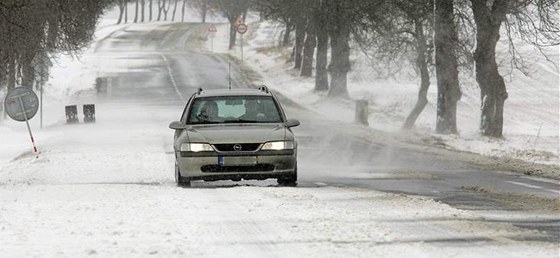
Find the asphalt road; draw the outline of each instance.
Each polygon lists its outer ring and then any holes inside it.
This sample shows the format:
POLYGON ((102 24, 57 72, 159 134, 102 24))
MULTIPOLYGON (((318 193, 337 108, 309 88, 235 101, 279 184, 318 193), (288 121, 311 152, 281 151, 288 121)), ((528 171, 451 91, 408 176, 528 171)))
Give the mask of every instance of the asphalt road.
MULTIPOLYGON (((350 133, 352 126, 319 119, 312 113, 297 106, 283 103, 289 117, 299 119, 303 125, 294 130, 299 140, 299 185, 305 187, 321 187, 325 186, 354 187, 429 197, 458 208, 478 211, 539 213, 543 210, 558 210, 560 190, 559 181, 503 171, 481 170, 457 157, 436 155, 384 142, 367 141, 350 133)), ((176 105, 178 118, 188 97, 200 87, 206 89, 227 88, 230 75, 233 88, 246 87, 247 82, 234 64, 229 65, 227 56, 200 50, 205 27, 195 24, 170 24, 143 30, 133 26, 118 30, 99 42, 96 51, 97 56, 112 62, 125 62, 128 69, 120 71, 101 70, 101 75, 114 78, 107 92, 107 99, 114 102, 142 101, 147 105, 176 105), (161 80, 168 82, 161 86, 161 80)), ((520 227, 531 228, 546 232, 546 236, 535 240, 543 241, 560 242, 560 216, 536 220, 517 217, 508 222, 520 227)))

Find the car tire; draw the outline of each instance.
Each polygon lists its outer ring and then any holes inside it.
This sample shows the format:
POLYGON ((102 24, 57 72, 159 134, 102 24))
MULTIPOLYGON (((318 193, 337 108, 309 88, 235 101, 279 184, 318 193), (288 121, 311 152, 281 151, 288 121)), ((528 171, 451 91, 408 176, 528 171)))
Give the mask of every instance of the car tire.
POLYGON ((185 178, 181 176, 178 164, 175 164, 175 180, 178 187, 190 187, 191 185, 191 184, 190 180, 186 180, 185 178))
POLYGON ((289 176, 283 177, 277 179, 278 185, 283 186, 288 186, 293 187, 297 186, 297 164, 293 174, 289 176))

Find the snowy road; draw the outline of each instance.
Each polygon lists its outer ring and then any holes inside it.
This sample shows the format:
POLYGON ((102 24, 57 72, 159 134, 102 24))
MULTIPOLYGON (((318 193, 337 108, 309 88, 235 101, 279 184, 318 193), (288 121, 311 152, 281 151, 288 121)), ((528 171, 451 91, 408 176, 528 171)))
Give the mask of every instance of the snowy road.
MULTIPOLYGON (((205 26, 193 24, 131 25, 116 31, 98 42, 95 53, 95 74, 114 78, 103 97, 87 91, 75 98, 74 103, 97 103, 97 124, 53 125, 41 132, 41 155, 37 158, 27 153, 6 164, 0 164, 0 253, 4 256, 121 256, 299 257, 558 257, 560 222, 558 214, 558 182, 503 172, 482 171, 449 155, 422 152, 420 147, 402 145, 392 146, 363 134, 363 128, 327 121, 288 102, 284 104, 289 117, 301 119, 303 125, 295 130, 300 142, 300 184, 297 188, 277 187, 276 181, 195 182, 192 189, 177 188, 173 181, 172 133, 166 126, 180 116, 186 98, 198 88, 227 88, 228 57, 201 51, 205 26)), ((246 82, 236 66, 232 66, 233 87, 240 87, 246 82)))

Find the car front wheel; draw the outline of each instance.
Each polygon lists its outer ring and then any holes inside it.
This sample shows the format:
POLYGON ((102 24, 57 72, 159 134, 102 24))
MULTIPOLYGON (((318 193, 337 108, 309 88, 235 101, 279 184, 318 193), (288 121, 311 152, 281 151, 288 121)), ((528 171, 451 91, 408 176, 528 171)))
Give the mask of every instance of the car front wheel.
POLYGON ((283 177, 277 179, 278 185, 283 186, 289 186, 293 187, 297 186, 297 164, 293 174, 289 176, 283 177))
POLYGON ((175 181, 177 185, 177 186, 182 187, 189 187, 191 186, 191 182, 190 181, 185 179, 185 178, 181 176, 180 171, 178 164, 175 164, 175 181))

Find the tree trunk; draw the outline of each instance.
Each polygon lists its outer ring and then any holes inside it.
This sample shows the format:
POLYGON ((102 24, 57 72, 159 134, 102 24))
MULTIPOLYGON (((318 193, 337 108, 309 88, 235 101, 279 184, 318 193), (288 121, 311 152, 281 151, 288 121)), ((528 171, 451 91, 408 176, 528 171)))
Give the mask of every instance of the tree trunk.
POLYGON ((302 17, 296 19, 295 28, 296 32, 295 46, 294 51, 295 63, 294 68, 296 69, 300 69, 301 67, 302 58, 302 54, 304 39, 305 35, 306 19, 302 17))
POLYGON ((139 0, 135 0, 135 14, 134 18, 133 23, 137 23, 138 21, 139 5, 139 0))
POLYGON ((417 56, 416 65, 419 70, 420 74, 420 87, 417 102, 415 106, 411 112, 406 119, 402 129, 411 129, 414 125, 418 117, 426 106, 428 102, 427 98, 427 94, 430 84, 430 80, 427 61, 426 59, 427 45, 422 22, 416 18, 414 21, 415 31, 415 35, 417 56))
POLYGON ((128 0, 124 0, 124 15, 125 23, 128 23, 128 0))
POLYGON ((181 22, 185 22, 184 21, 186 6, 186 0, 183 0, 182 5, 182 13, 181 22))
POLYGON ((332 0, 328 0, 329 6, 328 8, 330 17, 328 25, 329 35, 331 42, 331 59, 328 70, 329 70, 331 77, 331 85, 328 93, 328 97, 333 98, 335 97, 348 98, 347 83, 347 74, 350 69, 350 63, 349 59, 350 49, 349 45, 350 33, 350 25, 347 16, 349 15, 345 9, 345 5, 350 4, 346 1, 332 0))
POLYGON ((173 23, 175 21, 175 17, 177 8, 178 0, 175 0, 174 7, 172 15, 172 19, 173 23))
POLYGON ((329 89, 328 80, 328 73, 327 68, 328 60, 328 44, 329 40, 327 23, 327 19, 323 3, 320 7, 316 9, 316 21, 317 45, 316 64, 315 87, 315 91, 326 91, 329 89))
POLYGON ((9 92, 15 88, 16 82, 16 73, 17 69, 16 60, 16 55, 18 55, 14 52, 8 54, 8 71, 7 88, 8 92, 9 92))
POLYGON ((202 12, 201 19, 203 24, 206 23, 206 19, 207 11, 205 10, 203 11, 202 12))
POLYGON ((233 47, 235 46, 237 31, 236 33, 236 28, 234 23, 235 21, 230 20, 230 31, 229 46, 229 50, 233 49, 233 47))
POLYGON ((145 0, 141 0, 141 22, 144 22, 145 20, 145 0))
POLYGON ((457 60, 455 50, 457 36, 453 18, 453 0, 435 0, 434 17, 434 38, 436 65, 436 73, 438 90, 437 105, 436 133, 445 134, 457 134, 456 115, 457 102, 461 99, 461 93, 458 80, 457 60))
POLYGON ((304 44, 302 59, 301 71, 300 76, 307 77, 312 77, 314 55, 316 44, 316 36, 314 23, 311 17, 307 22, 306 34, 304 44))
POLYGON ((205 2, 203 2, 203 5, 201 9, 201 15, 202 23, 206 23, 206 19, 208 8, 207 3, 205 2))
POLYGON ((287 22, 286 25, 285 33, 284 33, 282 42, 281 46, 288 46, 289 44, 290 36, 292 29, 292 24, 291 24, 287 22))
POLYGON ((161 21, 162 13, 163 10, 165 6, 165 0, 159 0, 158 3, 158 12, 157 21, 161 21))
POLYGON ((21 82, 21 86, 27 87, 32 89, 35 79, 35 70, 32 63, 34 56, 34 54, 30 53, 24 53, 26 54, 22 55, 21 62, 22 73, 21 82))
POLYGON ((149 21, 152 21, 152 15, 153 7, 152 9, 153 4, 153 0, 149 0, 149 21))
POLYGON ((168 19, 168 12, 170 8, 170 1, 172 0, 164 0, 163 3, 164 1, 164 6, 163 10, 164 14, 164 20, 167 21, 168 19))
MULTIPOLYGON (((117 23, 118 24, 120 24, 121 23, 123 18, 125 5, 124 1, 120 0, 122 1, 119 1, 119 17, 117 23)), ((49 27, 50 29, 50 26, 49 27)))
POLYGON ((491 7, 488 7, 485 0, 472 0, 472 7, 477 29, 477 43, 474 55, 476 75, 476 79, 481 90, 481 118, 480 129, 482 134, 486 136, 495 137, 499 138, 503 136, 503 110, 505 101, 508 95, 503 77, 499 74, 498 67, 495 58, 495 51, 496 45, 499 39, 500 26, 505 18, 507 7, 507 1, 503 0, 497 0, 493 2, 491 7))

